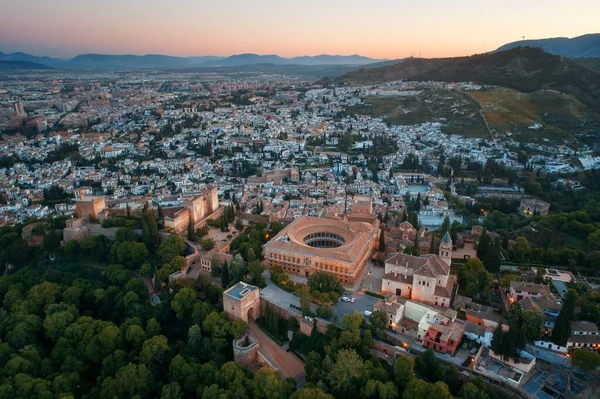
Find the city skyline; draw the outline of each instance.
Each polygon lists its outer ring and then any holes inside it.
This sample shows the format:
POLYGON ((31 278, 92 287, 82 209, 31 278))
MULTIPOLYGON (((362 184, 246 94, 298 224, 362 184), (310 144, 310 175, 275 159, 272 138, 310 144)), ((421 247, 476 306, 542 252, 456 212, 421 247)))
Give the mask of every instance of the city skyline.
POLYGON ((506 43, 519 40, 555 37, 572 37, 595 32, 598 23, 593 16, 600 14, 600 3, 588 0, 567 3, 558 1, 530 1, 525 4, 512 0, 498 4, 487 1, 464 0, 460 6, 437 0, 414 4, 405 4, 388 0, 376 0, 369 3, 355 1, 322 3, 315 0, 283 3, 271 0, 252 2, 229 0, 215 4, 204 1, 181 0, 175 8, 165 2, 133 0, 122 2, 111 0, 100 2, 70 0, 15 2, 2 0, 4 13, 0 17, 0 51, 7 52, 21 51, 37 55, 66 58, 85 53, 120 54, 162 54, 176 56, 226 56, 243 53, 276 54, 285 57, 325 54, 358 54, 374 58, 401 58, 413 55, 428 57, 458 56, 491 51, 506 43))

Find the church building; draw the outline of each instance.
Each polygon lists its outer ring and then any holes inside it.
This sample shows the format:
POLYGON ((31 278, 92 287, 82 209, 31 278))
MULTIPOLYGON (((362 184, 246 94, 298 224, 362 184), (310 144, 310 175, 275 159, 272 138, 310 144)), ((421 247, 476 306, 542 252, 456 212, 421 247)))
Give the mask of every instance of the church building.
POLYGON ((432 305, 449 308, 453 297, 453 293, 458 284, 456 276, 450 274, 450 270, 452 251, 452 240, 447 232, 440 242, 439 254, 429 254, 418 256, 402 254, 393 254, 385 261, 385 272, 382 283, 382 291, 415 301, 432 305))

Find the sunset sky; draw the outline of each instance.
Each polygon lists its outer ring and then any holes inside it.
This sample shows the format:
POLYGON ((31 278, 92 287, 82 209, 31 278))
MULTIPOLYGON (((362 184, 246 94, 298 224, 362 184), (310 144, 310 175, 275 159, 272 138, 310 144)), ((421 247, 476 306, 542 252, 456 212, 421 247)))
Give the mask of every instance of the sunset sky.
POLYGON ((0 0, 0 52, 20 51, 56 57, 71 57, 80 53, 129 54, 154 53, 181 56, 217 55, 222 56, 241 53, 276 54, 287 57, 299 55, 336 54, 359 54, 376 58, 399 58, 412 55, 427 57, 465 55, 493 50, 503 44, 524 38, 571 37, 600 31, 600 0, 301 0, 0 0))

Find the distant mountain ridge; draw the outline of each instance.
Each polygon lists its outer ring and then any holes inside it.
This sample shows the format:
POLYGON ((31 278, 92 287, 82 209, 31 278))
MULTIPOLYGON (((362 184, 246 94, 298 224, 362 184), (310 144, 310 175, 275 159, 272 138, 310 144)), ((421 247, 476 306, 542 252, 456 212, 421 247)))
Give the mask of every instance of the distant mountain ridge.
POLYGON ((0 71, 6 71, 35 70, 52 70, 52 68, 46 65, 38 63, 28 61, 10 60, 0 60, 0 71))
POLYGON ((559 55, 575 58, 594 57, 600 57, 600 32, 593 34, 588 34, 572 38, 564 38, 566 37, 526 40, 518 41, 506 44, 498 48, 495 52, 508 50, 518 47, 537 47, 549 53, 559 55))
POLYGON ((47 57, 39 57, 20 52, 8 54, 0 53, 0 61, 26 61, 46 65, 52 68, 73 70, 82 69, 132 69, 155 68, 224 67, 262 64, 285 65, 303 65, 307 66, 328 65, 365 65, 385 61, 357 55, 342 56, 338 55, 303 56, 290 58, 281 57, 277 55, 239 54, 226 57, 207 56, 187 57, 176 57, 157 54, 135 55, 82 54, 70 59, 63 59, 47 57))
POLYGON ((333 55, 328 55, 324 54, 315 56, 303 56, 288 58, 281 57, 277 55, 262 55, 247 53, 245 54, 233 55, 224 59, 206 62, 205 65, 218 66, 236 66, 256 64, 294 65, 362 65, 384 61, 354 54, 349 56, 333 55))

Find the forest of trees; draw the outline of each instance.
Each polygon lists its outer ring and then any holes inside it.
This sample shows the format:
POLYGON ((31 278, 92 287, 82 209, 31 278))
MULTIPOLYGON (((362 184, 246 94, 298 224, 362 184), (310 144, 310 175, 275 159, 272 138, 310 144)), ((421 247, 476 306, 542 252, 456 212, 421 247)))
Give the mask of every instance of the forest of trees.
MULTIPOLYGON (((40 225, 47 235, 41 247, 31 248, 20 238, 21 226, 0 228, 1 265, 12 264, 11 270, 3 269, 0 281, 0 397, 83 398, 335 398, 344 398, 351 394, 363 398, 476 398, 497 397, 480 381, 464 384, 455 378, 456 368, 441 363, 428 352, 416 361, 404 356, 392 367, 369 354, 374 337, 382 337, 386 320, 362 332, 363 318, 361 313, 347 314, 342 321, 343 328, 331 327, 326 336, 316 332, 310 338, 296 332, 293 343, 306 366, 307 384, 299 390, 294 380, 286 380, 276 372, 264 368, 254 374, 232 361, 232 340, 248 331, 244 322, 228 320, 222 308, 222 290, 204 277, 169 282, 168 275, 184 266, 185 245, 181 237, 173 234, 161 242, 153 214, 145 210, 136 221, 142 225, 142 236, 137 236, 130 227, 120 227, 113 242, 103 236, 89 237, 80 242, 69 241, 60 247, 60 234, 52 221, 40 225), (151 305, 143 278, 153 276, 160 300, 151 305)), ((238 279, 259 260, 253 247, 282 227, 276 224, 268 226, 257 224, 236 243, 238 254, 231 263, 231 279, 238 279)), ((335 300, 341 291, 339 283, 328 275, 315 275, 306 287, 317 298, 335 300)), ((268 311, 264 324, 283 334, 287 328, 295 329, 294 325, 268 311)))

